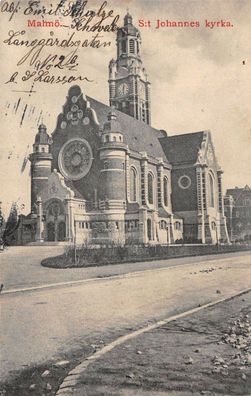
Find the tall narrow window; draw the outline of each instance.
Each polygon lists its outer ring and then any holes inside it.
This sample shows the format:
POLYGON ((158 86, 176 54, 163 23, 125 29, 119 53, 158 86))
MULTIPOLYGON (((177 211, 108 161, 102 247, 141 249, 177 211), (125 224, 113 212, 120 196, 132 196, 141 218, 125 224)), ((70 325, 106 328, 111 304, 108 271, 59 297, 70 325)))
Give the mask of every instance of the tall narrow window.
POLYGON ((214 181, 213 177, 211 173, 209 173, 209 207, 213 207, 215 206, 214 197, 214 181))
POLYGON ((148 173, 148 200, 149 204, 153 204, 153 177, 152 173, 148 173))
POLYGON ((130 39, 129 41, 129 45, 130 53, 134 53, 135 51, 135 44, 133 39, 130 39))
POLYGON ((122 53, 126 53, 126 42, 124 39, 122 42, 122 53))
POLYGON ((163 182, 163 187, 164 201, 164 205, 167 206, 168 206, 168 178, 166 177, 164 177, 163 182))
POLYGON ((145 103, 143 102, 141 106, 142 121, 145 122, 146 120, 146 114, 145 103))
POLYGON ((130 170, 130 198, 131 202, 136 202, 137 200, 137 176, 136 169, 133 167, 131 167, 130 170))

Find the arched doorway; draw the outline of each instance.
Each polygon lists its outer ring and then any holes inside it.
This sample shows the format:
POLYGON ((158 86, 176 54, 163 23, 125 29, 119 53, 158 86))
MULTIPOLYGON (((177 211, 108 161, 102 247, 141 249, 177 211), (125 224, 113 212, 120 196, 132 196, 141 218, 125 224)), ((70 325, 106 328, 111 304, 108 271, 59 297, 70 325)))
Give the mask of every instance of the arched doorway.
POLYGON ((152 223, 151 219, 147 219, 147 236, 149 241, 152 240, 152 223))
POLYGON ((63 221, 61 221, 58 225, 58 241, 63 241, 65 240, 66 232, 65 222, 63 221))
POLYGON ((59 199, 53 198, 45 203, 44 212, 44 216, 46 220, 46 228, 45 239, 50 242, 65 241, 66 236, 66 232, 65 211, 63 202, 59 199))
POLYGON ((47 240, 50 241, 55 241, 55 224, 53 222, 49 222, 47 225, 47 240))

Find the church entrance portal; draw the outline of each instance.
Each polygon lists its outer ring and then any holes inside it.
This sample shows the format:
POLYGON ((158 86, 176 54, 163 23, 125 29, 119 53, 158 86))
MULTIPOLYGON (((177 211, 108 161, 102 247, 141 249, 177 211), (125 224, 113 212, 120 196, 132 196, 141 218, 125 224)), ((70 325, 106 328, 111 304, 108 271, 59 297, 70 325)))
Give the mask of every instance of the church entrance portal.
POLYGON ((47 224, 47 240, 50 241, 55 241, 55 224, 51 222, 47 224))
POLYGON ((58 225, 58 241, 64 241, 65 239, 66 234, 65 230, 66 226, 65 228, 65 222, 61 221, 58 225))
POLYGON ((46 227, 46 240, 51 242, 64 241, 65 241, 66 235, 66 228, 64 208, 63 204, 60 200, 56 199, 52 199, 47 203, 46 208, 46 218, 47 222, 46 227))
POLYGON ((51 222, 47 223, 47 241, 53 241, 51 242, 58 241, 65 241, 66 233, 66 229, 65 222, 63 221, 58 222, 60 223, 56 222, 55 223, 51 222))

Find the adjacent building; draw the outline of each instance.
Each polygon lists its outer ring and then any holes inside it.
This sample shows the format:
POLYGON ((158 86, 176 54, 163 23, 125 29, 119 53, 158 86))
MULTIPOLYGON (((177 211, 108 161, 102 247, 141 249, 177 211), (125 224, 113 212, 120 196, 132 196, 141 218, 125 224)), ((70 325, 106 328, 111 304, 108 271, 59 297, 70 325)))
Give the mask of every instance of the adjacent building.
POLYGON ((225 208, 225 214, 227 221, 227 226, 229 234, 230 240, 234 242, 251 242, 251 188, 247 185, 242 188, 236 187, 232 189, 228 189, 224 198, 225 208))

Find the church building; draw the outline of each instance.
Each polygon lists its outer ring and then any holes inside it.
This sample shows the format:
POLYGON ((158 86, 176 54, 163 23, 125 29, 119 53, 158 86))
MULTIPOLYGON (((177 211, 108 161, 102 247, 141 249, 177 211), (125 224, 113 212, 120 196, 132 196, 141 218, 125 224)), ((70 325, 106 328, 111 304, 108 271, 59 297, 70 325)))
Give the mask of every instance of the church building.
POLYGON ((208 243, 229 242, 224 213, 222 186, 222 171, 217 161, 210 131, 203 131, 171 136, 164 131, 151 127, 151 99, 150 84, 141 56, 141 38, 139 30, 134 26, 131 16, 128 12, 124 19, 124 26, 117 31, 117 56, 109 63, 109 106, 85 95, 79 86, 72 86, 68 92, 62 113, 58 116, 55 130, 50 136, 44 124, 39 125, 32 152, 29 157, 31 165, 31 214, 21 218, 18 230, 18 243, 23 244, 33 242, 57 242, 62 241, 79 244, 140 243, 147 244, 208 243))

